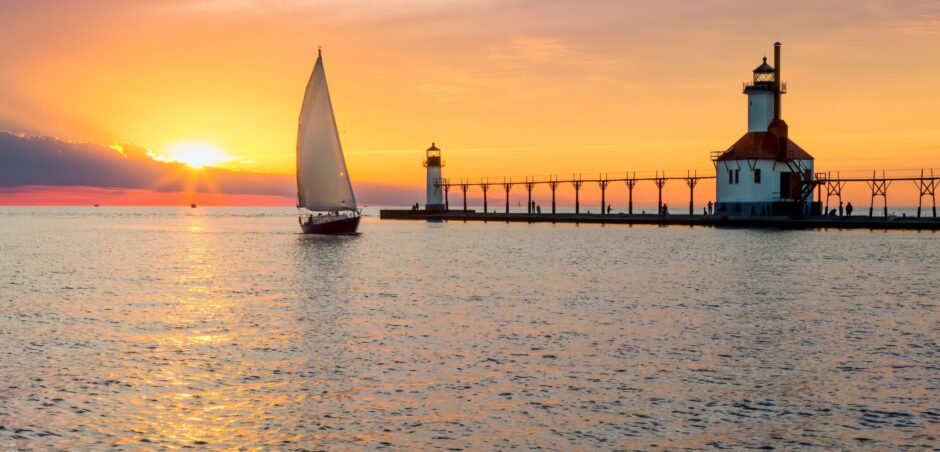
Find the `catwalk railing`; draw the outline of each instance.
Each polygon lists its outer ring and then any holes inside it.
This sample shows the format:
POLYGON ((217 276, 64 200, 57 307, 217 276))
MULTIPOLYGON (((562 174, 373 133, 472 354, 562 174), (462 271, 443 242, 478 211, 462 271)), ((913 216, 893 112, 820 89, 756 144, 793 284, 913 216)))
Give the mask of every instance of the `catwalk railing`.
MULTIPOLYGON (((586 184, 596 184, 600 190, 601 214, 607 214, 607 192, 612 183, 623 183, 627 189, 627 213, 632 215, 634 211, 634 191, 640 183, 650 182, 657 189, 657 212, 663 212, 663 188, 672 181, 684 183, 689 190, 689 215, 695 215, 695 189, 702 180, 715 179, 715 174, 701 174, 696 170, 689 170, 683 175, 673 172, 657 171, 652 175, 639 177, 634 173, 619 173, 612 178, 609 173, 600 173, 596 178, 575 174, 570 177, 549 176, 516 178, 508 177, 462 178, 454 180, 443 178, 435 181, 435 185, 443 189, 445 197, 445 209, 450 211, 449 192, 456 187, 462 191, 463 211, 468 210, 468 192, 472 189, 477 189, 483 194, 483 213, 489 212, 489 190, 495 186, 501 187, 505 194, 505 212, 509 214, 510 194, 515 187, 523 187, 528 193, 527 211, 533 213, 532 191, 539 186, 547 186, 552 193, 551 214, 557 213, 556 191, 561 187, 573 187, 575 197, 575 213, 581 213, 581 189, 586 184)), ((818 172, 804 189, 817 191, 816 201, 825 207, 824 213, 830 213, 830 200, 835 197, 839 203, 839 216, 843 213, 842 197, 844 188, 849 184, 866 184, 871 194, 868 216, 874 216, 876 201, 880 198, 883 202, 883 216, 888 217, 888 189, 894 182, 912 182, 918 191, 917 217, 921 217, 924 206, 924 198, 929 197, 933 217, 937 217, 936 200, 936 190, 940 183, 940 172, 933 169, 921 169, 918 174, 908 171, 903 174, 887 176, 885 171, 873 171, 872 176, 841 177, 838 171, 818 172)))
POLYGON ((609 173, 600 173, 597 178, 585 178, 579 174, 574 174, 569 178, 562 178, 558 176, 548 176, 544 178, 526 177, 522 180, 509 177, 501 178, 460 179, 455 183, 446 178, 438 179, 435 184, 443 189, 445 194, 445 208, 449 211, 449 190, 457 186, 463 193, 463 210, 467 211, 467 192, 473 187, 478 187, 483 195, 484 212, 488 212, 488 193, 491 186, 500 186, 505 191, 505 212, 509 214, 510 193, 515 186, 523 186, 528 192, 528 213, 533 213, 532 192, 536 186, 543 185, 548 186, 552 194, 551 213, 557 213, 556 191, 561 186, 573 186, 575 193, 575 213, 580 213, 581 202, 579 193, 584 184, 597 184, 600 190, 601 212, 605 213, 608 206, 606 196, 607 190, 611 183, 622 182, 626 185, 628 192, 628 213, 633 215, 633 192, 638 183, 650 180, 658 189, 658 210, 661 211, 663 206, 662 189, 671 180, 682 180, 690 188, 690 215, 694 209, 694 189, 702 179, 715 179, 714 175, 699 176, 697 171, 688 171, 685 176, 667 176, 665 172, 656 172, 654 176, 638 177, 634 174, 624 173, 623 177, 609 177, 609 173))
POLYGON ((816 173, 814 182, 817 192, 817 200, 821 201, 825 199, 825 212, 830 212, 830 201, 834 196, 838 201, 838 215, 843 215, 843 201, 842 196, 844 188, 850 183, 865 183, 870 190, 871 200, 869 207, 869 216, 874 216, 875 203, 878 198, 882 198, 883 216, 888 217, 888 189, 894 182, 912 182, 918 190, 918 202, 916 215, 919 219, 922 215, 924 197, 930 197, 932 216, 937 218, 936 197, 936 190, 940 182, 940 170, 935 174, 933 168, 919 170, 919 175, 897 175, 888 177, 883 169, 879 177, 878 171, 872 171, 872 177, 841 177, 839 172, 816 173), (825 198, 822 196, 825 189, 825 198))

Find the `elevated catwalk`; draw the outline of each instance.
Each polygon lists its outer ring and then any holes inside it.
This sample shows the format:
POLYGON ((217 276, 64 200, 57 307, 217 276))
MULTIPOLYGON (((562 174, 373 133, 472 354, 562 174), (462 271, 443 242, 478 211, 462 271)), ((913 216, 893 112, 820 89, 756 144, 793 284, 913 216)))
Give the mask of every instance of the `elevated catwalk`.
POLYGON ((681 226, 730 227, 792 229, 859 229, 882 230, 940 230, 940 218, 890 217, 846 216, 786 217, 735 217, 711 215, 672 215, 664 216, 652 214, 585 214, 563 213, 551 214, 507 213, 485 213, 456 211, 438 212, 403 210, 380 210, 380 219, 387 220, 464 221, 546 223, 586 223, 603 224, 681 226))

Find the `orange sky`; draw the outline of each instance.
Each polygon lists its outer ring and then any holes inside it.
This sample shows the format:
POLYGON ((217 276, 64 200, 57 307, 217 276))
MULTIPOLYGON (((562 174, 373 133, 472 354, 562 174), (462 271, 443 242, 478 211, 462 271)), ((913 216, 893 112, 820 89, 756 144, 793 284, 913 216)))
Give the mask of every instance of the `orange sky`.
POLYGON ((444 150, 445 176, 518 176, 576 172, 710 169, 709 152, 725 148, 746 131, 746 103, 740 86, 776 39, 784 43, 784 77, 790 85, 783 106, 793 139, 817 158, 817 170, 940 167, 940 87, 940 6, 934 1, 657 1, 568 1, 404 0, 374 1, 250 0, 82 1, 41 0, 30 2, 4 2, 0 28, 0 129, 99 143, 136 143, 168 157, 179 143, 200 142, 216 146, 233 159, 225 166, 248 171, 293 173, 297 114, 318 45, 322 46, 336 114, 351 173, 355 180, 378 184, 423 184, 422 152, 433 139, 444 150))

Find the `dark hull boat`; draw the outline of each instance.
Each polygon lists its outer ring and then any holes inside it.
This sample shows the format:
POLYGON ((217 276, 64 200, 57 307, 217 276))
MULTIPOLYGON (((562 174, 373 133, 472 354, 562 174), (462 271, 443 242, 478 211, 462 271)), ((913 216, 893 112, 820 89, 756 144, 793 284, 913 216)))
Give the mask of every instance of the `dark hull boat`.
POLYGON ((305 95, 300 114, 297 142, 297 178, 299 218, 303 234, 347 235, 356 233, 360 219, 360 213, 357 208, 339 137, 323 67, 322 56, 318 55, 305 95))
POLYGON ((301 218, 301 226, 303 233, 308 234, 337 235, 349 235, 356 234, 360 219, 358 215, 354 216, 337 216, 315 217, 309 217, 305 220, 301 218))

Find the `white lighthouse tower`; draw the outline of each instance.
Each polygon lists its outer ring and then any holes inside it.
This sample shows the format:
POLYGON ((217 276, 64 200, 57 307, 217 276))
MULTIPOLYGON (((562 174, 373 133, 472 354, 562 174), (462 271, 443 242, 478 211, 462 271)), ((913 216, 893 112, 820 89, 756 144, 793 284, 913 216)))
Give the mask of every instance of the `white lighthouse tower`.
MULTIPOLYGON (((762 64, 753 70, 753 79, 745 84, 743 93, 747 95, 748 107, 748 132, 766 132, 771 122, 774 118, 775 90, 774 92, 775 69, 767 63, 767 58, 764 56, 762 64)), ((781 94, 785 94, 786 88, 784 84, 781 88, 781 94)))
POLYGON ((432 141, 431 147, 426 150, 426 159, 423 164, 427 169, 426 203, 425 208, 428 211, 443 211, 445 208, 441 184, 443 162, 441 158, 441 152, 432 141))
POLYGON ((726 151, 715 153, 714 160, 716 171, 716 213, 720 215, 743 216, 768 215, 799 215, 816 214, 813 208, 813 157, 789 138, 787 124, 782 118, 781 96, 787 90, 780 77, 781 46, 779 42, 774 44, 774 68, 767 64, 766 58, 753 72, 753 79, 745 83, 744 92, 748 99, 748 131, 726 151))

